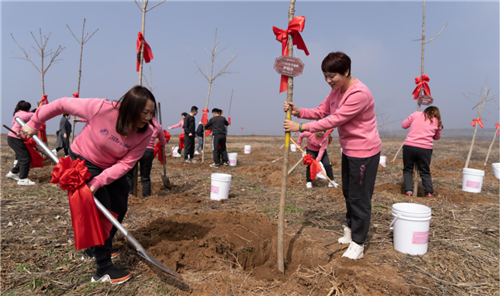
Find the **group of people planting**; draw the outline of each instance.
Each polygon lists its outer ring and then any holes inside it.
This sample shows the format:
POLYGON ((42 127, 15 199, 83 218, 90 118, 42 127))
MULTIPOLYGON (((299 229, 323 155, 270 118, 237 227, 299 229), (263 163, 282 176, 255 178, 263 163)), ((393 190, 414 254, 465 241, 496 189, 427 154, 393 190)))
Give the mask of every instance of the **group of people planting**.
MULTIPOLYGON (((61 98, 38 108, 35 113, 30 112, 31 105, 23 100, 18 103, 14 112, 14 118, 19 117, 28 124, 22 127, 13 119, 12 126, 13 132, 8 134, 8 144, 15 151, 17 163, 5 177, 19 181, 17 185, 31 185, 35 183, 28 179, 31 158, 23 139, 36 135, 44 122, 63 113, 66 121, 71 114, 80 117, 86 124, 68 149, 70 130, 66 122, 61 119, 61 146, 73 161, 83 160, 90 176, 86 181, 91 192, 106 208, 117 215, 117 220, 121 223, 126 213, 130 190, 131 172, 139 161, 144 198, 152 193, 149 176, 154 153, 153 146, 157 136, 163 152, 166 141, 162 126, 155 119, 157 111, 155 97, 146 87, 134 86, 117 101, 98 99, 61 98)), ((342 188, 346 203, 346 225, 339 242, 350 246, 342 257, 357 259, 363 258, 364 246, 370 223, 371 201, 380 158, 381 144, 377 128, 374 100, 370 90, 359 80, 351 76, 351 59, 343 52, 331 52, 323 61, 321 66, 326 82, 333 88, 324 101, 315 109, 299 108, 291 102, 284 102, 283 111, 289 111, 298 118, 318 119, 314 122, 299 123, 285 119, 283 127, 288 132, 300 131, 299 145, 306 136, 308 140, 308 153, 323 163, 328 176, 333 180, 333 174, 326 150, 326 138, 323 132, 338 127, 340 145, 342 149, 342 188)), ((442 126, 439 110, 435 107, 429 107, 423 112, 416 112, 403 122, 403 128, 410 128, 403 151, 405 184, 408 196, 412 191, 412 170, 415 162, 419 168, 427 195, 431 196, 433 192, 429 168, 432 152, 432 139, 439 139, 442 126)), ((184 159, 186 163, 195 162, 194 136, 203 137, 203 131, 212 130, 214 163, 210 166, 216 168, 221 164, 228 165, 226 138, 228 122, 220 109, 214 108, 211 119, 196 130, 195 119, 199 109, 194 105, 188 113, 182 113, 182 121, 168 129, 183 127, 185 144, 184 159)), ((107 235, 104 244, 87 248, 84 253, 85 257, 94 259, 98 267, 91 281, 104 281, 119 285, 131 278, 130 272, 116 268, 111 259, 119 251, 112 248, 112 241, 117 229, 113 226, 107 235)), ((307 187, 310 188, 310 176, 307 176, 307 187)), ((202 147, 202 140, 196 150, 202 147)))

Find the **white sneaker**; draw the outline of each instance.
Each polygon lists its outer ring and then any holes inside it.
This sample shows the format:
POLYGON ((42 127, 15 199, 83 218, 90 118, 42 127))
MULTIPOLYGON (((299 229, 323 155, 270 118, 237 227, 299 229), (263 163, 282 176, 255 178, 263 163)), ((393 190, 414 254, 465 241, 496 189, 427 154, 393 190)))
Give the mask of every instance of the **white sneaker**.
POLYGON ((23 179, 20 179, 17 184, 17 185, 24 186, 31 185, 35 185, 36 183, 32 181, 27 178, 23 179))
POLYGON ((6 178, 7 178, 18 181, 20 180, 19 175, 20 174, 15 174, 10 171, 6 174, 6 178))
POLYGON ((338 182, 337 184, 334 180, 330 180, 332 181, 328 183, 328 187, 331 188, 339 188, 338 182))
POLYGON ((342 256, 342 257, 346 257, 353 260, 361 259, 364 255, 364 245, 358 245, 357 243, 353 242, 351 242, 348 249, 347 250, 342 256))
POLYGON ((199 155, 200 154, 197 150, 196 152, 195 150, 194 155, 199 155))
POLYGON ((56 156, 57 156, 57 150, 55 149, 54 148, 51 152, 56 156))
POLYGON ((351 229, 350 230, 347 226, 343 225, 344 236, 338 239, 338 242, 341 244, 350 244, 352 242, 351 229))
POLYGON ((306 184, 306 188, 310 189, 311 187, 312 189, 312 183, 311 182, 307 182, 306 184))

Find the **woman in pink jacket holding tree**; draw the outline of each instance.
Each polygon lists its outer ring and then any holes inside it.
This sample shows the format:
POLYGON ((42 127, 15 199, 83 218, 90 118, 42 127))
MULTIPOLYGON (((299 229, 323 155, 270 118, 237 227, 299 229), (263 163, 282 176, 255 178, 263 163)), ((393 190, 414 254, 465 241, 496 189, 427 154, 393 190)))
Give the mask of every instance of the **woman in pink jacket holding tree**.
POLYGON ((370 225, 371 213, 371 201, 380 158, 381 144, 378 131, 373 97, 367 86, 357 79, 351 76, 351 60, 344 52, 332 52, 325 57, 321 66, 326 82, 331 86, 332 90, 323 102, 317 108, 311 109, 299 108, 292 102, 284 102, 284 112, 290 110, 293 115, 299 118, 320 120, 307 123, 299 123, 288 120, 284 121, 284 130, 292 132, 297 131, 308 131, 312 132, 323 131, 338 127, 339 141, 343 151, 342 156, 342 188, 346 203, 346 217, 347 227, 344 226, 344 236, 337 241, 343 244, 350 244, 348 249, 342 256, 352 259, 361 259, 364 254, 364 245, 370 225))

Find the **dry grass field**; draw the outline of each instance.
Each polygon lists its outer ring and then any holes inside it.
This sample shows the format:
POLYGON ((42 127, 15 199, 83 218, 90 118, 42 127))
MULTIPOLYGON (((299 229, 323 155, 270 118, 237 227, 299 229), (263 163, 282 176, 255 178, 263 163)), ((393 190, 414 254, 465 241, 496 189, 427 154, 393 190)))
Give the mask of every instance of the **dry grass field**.
MULTIPOLYGON (((282 161, 272 162, 283 155, 282 137, 262 136, 228 136, 228 151, 238 153, 238 166, 210 169, 211 152, 204 163, 185 164, 180 158, 167 157, 167 173, 173 184, 172 190, 165 190, 161 181, 162 165, 155 159, 152 173, 153 195, 147 198, 130 196, 128 212, 123 224, 146 249, 148 253, 183 276, 183 285, 150 268, 120 233, 113 245, 122 251, 114 261, 115 265, 130 271, 133 277, 128 283, 116 286, 89 282, 95 270, 95 263, 81 261, 82 250, 74 250, 73 233, 67 195, 55 184, 50 183, 53 164, 46 160, 44 168, 33 169, 29 176, 37 185, 21 187, 4 177, 11 167, 14 157, 3 133, 1 140, 1 283, 2 295, 329 295, 499 295, 499 180, 493 176, 491 162, 499 162, 498 141, 495 146, 487 166, 482 166, 491 140, 477 140, 469 167, 486 170, 481 193, 473 194, 462 191, 462 173, 471 140, 440 140, 435 142, 431 167, 435 192, 432 198, 415 197, 409 198, 403 194, 402 155, 392 160, 403 139, 383 138, 382 155, 387 155, 387 167, 379 167, 372 203, 372 219, 364 258, 356 261, 341 258, 343 246, 337 243, 345 217, 345 204, 341 189, 328 188, 323 180, 315 180, 313 189, 305 188, 305 166, 301 164, 289 177, 286 207, 286 273, 279 274, 276 263, 277 221, 281 181, 282 161), (432 209, 428 252, 421 256, 405 255, 394 250, 392 232, 388 229, 392 218, 392 204, 408 202, 426 205, 432 209), (210 201, 211 175, 214 171, 232 175, 230 198, 223 201, 210 201), (252 145, 252 154, 243 154, 243 145, 252 145)), ((336 181, 341 184, 339 143, 335 138, 328 150, 336 181)), ((291 165, 300 159, 299 151, 290 154, 291 165)), ((56 136, 49 136, 49 145, 54 145, 56 136)), ((169 148, 179 141, 173 136, 169 148)))

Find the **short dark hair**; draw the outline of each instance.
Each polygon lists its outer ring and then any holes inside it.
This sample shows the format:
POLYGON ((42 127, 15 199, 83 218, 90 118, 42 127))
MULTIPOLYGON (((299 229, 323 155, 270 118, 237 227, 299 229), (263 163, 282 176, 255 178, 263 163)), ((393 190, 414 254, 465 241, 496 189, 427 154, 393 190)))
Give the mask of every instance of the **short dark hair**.
POLYGON ((198 111, 198 107, 197 106, 192 106, 191 109, 190 113, 191 112, 198 111))
POLYGON ((341 52, 331 52, 326 56, 322 62, 321 67, 322 71, 324 72, 344 74, 349 71, 348 76, 351 76, 351 59, 345 53, 341 52))
POLYGON ((219 113, 219 109, 217 108, 213 108, 212 111, 212 113, 219 113))
POLYGON ((13 114, 14 116, 19 110, 28 112, 30 110, 31 106, 31 104, 30 103, 23 100, 20 100, 17 104, 15 108, 15 110, 13 114))
MULTIPOLYGON (((133 87, 124 95, 120 99, 114 107, 115 109, 118 108, 118 116, 115 127, 118 134, 125 136, 134 131, 136 125, 141 119, 141 114, 148 100, 154 101, 155 109, 154 117, 156 113, 156 101, 154 96, 147 88, 137 85, 133 87)), ((137 130, 137 133, 141 133, 147 130, 150 127, 146 124, 145 126, 137 130)), ((152 119, 148 122, 154 127, 152 119)))
POLYGON ((187 112, 182 112, 181 116, 185 116, 183 117, 187 116, 187 112))
POLYGON ((71 115, 68 113, 63 113, 63 115, 64 117, 69 116, 71 115))

